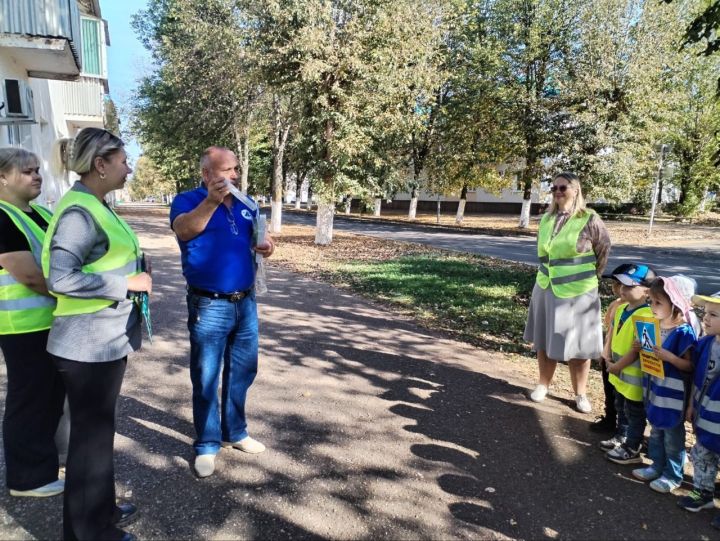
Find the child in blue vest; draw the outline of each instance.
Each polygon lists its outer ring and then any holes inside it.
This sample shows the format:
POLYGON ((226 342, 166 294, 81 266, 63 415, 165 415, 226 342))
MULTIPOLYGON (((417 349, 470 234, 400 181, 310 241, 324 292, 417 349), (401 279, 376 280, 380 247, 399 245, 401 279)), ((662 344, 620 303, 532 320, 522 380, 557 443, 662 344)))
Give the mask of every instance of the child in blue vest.
MULTIPOLYGON (((698 343, 693 355, 694 369, 691 404, 687 408, 686 419, 692 422, 696 437, 696 442, 691 451, 694 474, 693 479, 693 490, 686 496, 678 500, 678 505, 686 510, 695 512, 708 508, 714 508, 714 487, 720 461, 720 291, 710 296, 695 295, 692 303, 704 308, 703 327, 706 334, 698 343)), ((716 516, 712 522, 713 527, 720 528, 720 516, 716 516)))
POLYGON ((687 321, 691 307, 689 300, 685 298, 672 278, 658 277, 651 285, 649 291, 649 304, 654 316, 659 322, 662 347, 653 347, 654 353, 663 363, 664 378, 648 374, 643 374, 643 395, 647 419, 651 426, 651 431, 648 446, 648 456, 653 462, 651 466, 637 469, 632 472, 635 477, 644 481, 650 481, 650 488, 660 493, 669 493, 679 487, 682 481, 685 458, 685 434, 686 382, 689 378, 693 368, 691 356, 696 343, 695 331, 687 321))

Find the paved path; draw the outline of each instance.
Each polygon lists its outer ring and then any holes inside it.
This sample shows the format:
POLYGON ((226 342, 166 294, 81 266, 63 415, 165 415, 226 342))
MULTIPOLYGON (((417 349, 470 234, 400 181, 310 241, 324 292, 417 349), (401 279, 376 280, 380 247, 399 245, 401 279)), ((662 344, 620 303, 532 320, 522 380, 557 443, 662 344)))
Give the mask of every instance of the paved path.
MULTIPOLYGON (((711 512, 692 514, 676 509, 675 497, 659 495, 629 476, 630 468, 608 464, 587 431, 589 417, 580 415, 556 398, 537 406, 524 398, 531 382, 518 377, 505 357, 442 338, 375 305, 324 284, 275 268, 270 274, 270 293, 261 300, 261 369, 249 396, 250 431, 268 446, 268 452, 254 456, 224 449, 218 457, 218 474, 200 481, 191 472, 193 430, 190 401, 186 315, 178 253, 163 218, 130 219, 155 265, 155 291, 153 296, 156 342, 131 356, 119 403, 116 464, 119 493, 137 502, 143 515, 129 529, 141 539, 502 539, 509 538, 638 539, 693 539, 718 537, 709 525, 711 512)), ((11 498, 0 490, 0 539, 56 539, 60 533, 61 497, 36 500, 11 498)))
MULTIPOLYGON (((417 225, 411 225, 375 222, 367 220, 347 219, 337 214, 334 224, 336 230, 402 241, 429 244, 441 248, 491 256, 524 263, 537 264, 536 241, 534 237, 497 236, 456 232, 417 225)), ((690 275, 698 281, 699 291, 703 293, 713 293, 720 290, 720 255, 716 258, 701 257, 698 249, 689 249, 675 248, 671 250, 660 248, 649 248, 626 246, 614 246, 608 266, 610 269, 624 262, 637 261, 645 262, 655 267, 661 274, 668 275, 680 273, 690 275)), ((315 214, 284 212, 283 223, 315 225, 315 214)))

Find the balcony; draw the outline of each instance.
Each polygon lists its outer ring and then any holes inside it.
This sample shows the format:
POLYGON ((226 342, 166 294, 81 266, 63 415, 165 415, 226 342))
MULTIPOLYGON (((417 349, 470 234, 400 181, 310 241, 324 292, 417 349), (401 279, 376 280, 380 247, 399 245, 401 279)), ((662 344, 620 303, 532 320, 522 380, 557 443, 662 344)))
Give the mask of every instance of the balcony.
POLYGON ((80 16, 77 0, 0 0, 0 53, 9 55, 21 66, 26 69, 30 77, 65 80, 75 80, 81 71, 81 33, 80 16))
POLYGON ((55 110, 62 112, 66 120, 77 127, 85 127, 92 126, 103 127, 104 88, 102 79, 87 77, 81 77, 75 81, 58 81, 49 83, 49 89, 55 110))

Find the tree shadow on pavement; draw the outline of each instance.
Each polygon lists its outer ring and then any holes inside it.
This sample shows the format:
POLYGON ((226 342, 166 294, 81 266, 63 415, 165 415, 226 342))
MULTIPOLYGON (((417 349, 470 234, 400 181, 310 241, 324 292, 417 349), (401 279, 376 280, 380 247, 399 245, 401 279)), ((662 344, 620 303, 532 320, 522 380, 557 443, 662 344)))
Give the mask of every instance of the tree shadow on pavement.
MULTIPOLYGON (((270 294, 259 297, 261 317, 261 356, 259 376, 250 391, 247 404, 251 435, 268 444, 268 451, 256 456, 225 448, 218 454, 216 474, 198 480, 192 472, 192 417, 184 288, 177 251, 158 246, 156 255, 155 342, 131 357, 120 399, 116 455, 118 495, 139 505, 141 518, 128 529, 142 539, 278 539, 615 538, 657 539, 711 537, 710 514, 688 514, 677 509, 673 497, 656 494, 629 476, 630 468, 609 464, 587 433, 588 421, 552 400, 537 405, 527 401, 525 388, 499 356, 446 339, 341 290, 286 272, 269 269, 270 294)), ((61 531, 61 499, 25 502, 0 494, 0 538, 57 538, 61 531)), ((167 229, 150 220, 158 235, 168 235, 167 229)))

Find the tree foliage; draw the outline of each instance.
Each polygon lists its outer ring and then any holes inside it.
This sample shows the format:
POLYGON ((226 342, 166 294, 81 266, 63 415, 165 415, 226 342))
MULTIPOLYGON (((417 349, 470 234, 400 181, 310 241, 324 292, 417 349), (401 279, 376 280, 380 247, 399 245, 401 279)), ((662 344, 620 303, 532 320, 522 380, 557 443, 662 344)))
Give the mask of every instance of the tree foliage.
POLYGON ((144 155, 139 158, 134 170, 132 178, 128 185, 129 192, 134 201, 143 200, 149 197, 154 197, 159 199, 164 195, 169 195, 175 193, 175 185, 173 181, 167 178, 152 160, 148 156, 144 155))
POLYGON ((310 181, 312 191, 328 206, 349 195, 369 199, 390 197, 402 190, 458 195, 478 186, 497 193, 512 181, 507 171, 518 172, 526 203, 551 173, 565 168, 579 172, 590 199, 649 203, 650 186, 656 174, 658 144, 672 144, 673 176, 665 179, 665 192, 676 191, 678 212, 693 213, 707 192, 719 184, 712 154, 718 147, 718 106, 713 94, 719 68, 715 35, 708 31, 716 23, 717 1, 658 2, 654 0, 345 0, 207 0, 150 0, 148 8, 133 19, 135 28, 154 58, 155 70, 140 83, 135 95, 131 129, 159 170, 181 188, 197 178, 197 159, 204 148, 215 143, 236 149, 252 191, 271 192, 278 201, 287 177, 310 181))

